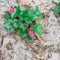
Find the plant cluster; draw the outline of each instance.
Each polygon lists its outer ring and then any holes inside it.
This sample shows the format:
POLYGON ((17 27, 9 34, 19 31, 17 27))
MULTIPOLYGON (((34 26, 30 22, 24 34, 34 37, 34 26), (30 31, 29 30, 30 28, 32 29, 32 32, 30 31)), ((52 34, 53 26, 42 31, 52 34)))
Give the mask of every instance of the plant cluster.
POLYGON ((12 32, 16 32, 22 39, 27 40, 25 39, 32 40, 36 35, 40 35, 42 32, 42 24, 38 24, 40 23, 36 24, 35 21, 38 20, 42 20, 42 16, 43 17, 41 12, 40 11, 38 7, 37 7, 34 9, 30 8, 30 9, 21 10, 20 6, 16 6, 15 8, 10 8, 10 10, 8 11, 6 11, 5 17, 5 21, 4 25, 5 29, 10 30, 12 32))

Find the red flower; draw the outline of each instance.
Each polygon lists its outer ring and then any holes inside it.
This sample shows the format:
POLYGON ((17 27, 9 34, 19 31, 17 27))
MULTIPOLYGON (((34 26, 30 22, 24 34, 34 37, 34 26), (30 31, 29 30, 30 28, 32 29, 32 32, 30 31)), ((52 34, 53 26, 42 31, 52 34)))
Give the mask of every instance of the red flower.
POLYGON ((9 13, 12 14, 14 13, 14 9, 12 8, 10 8, 9 13))
POLYGON ((31 32, 32 31, 32 27, 30 27, 31 32))
POLYGON ((29 32, 29 36, 32 37, 36 36, 35 35, 34 32, 30 30, 29 32))

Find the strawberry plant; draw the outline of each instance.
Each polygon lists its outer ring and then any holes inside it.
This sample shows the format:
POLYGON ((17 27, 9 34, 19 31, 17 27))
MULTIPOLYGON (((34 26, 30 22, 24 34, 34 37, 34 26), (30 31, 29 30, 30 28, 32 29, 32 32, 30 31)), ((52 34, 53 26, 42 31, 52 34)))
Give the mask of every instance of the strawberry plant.
POLYGON ((36 35, 40 35, 42 32, 42 24, 39 24, 33 23, 37 20, 42 20, 42 16, 43 17, 41 12, 40 11, 38 7, 34 8, 36 9, 30 9, 32 8, 29 9, 21 10, 20 6, 16 6, 15 8, 10 8, 10 10, 6 12, 5 17, 5 19, 4 28, 12 32, 16 32, 22 39, 27 40, 25 39, 32 40, 36 35))

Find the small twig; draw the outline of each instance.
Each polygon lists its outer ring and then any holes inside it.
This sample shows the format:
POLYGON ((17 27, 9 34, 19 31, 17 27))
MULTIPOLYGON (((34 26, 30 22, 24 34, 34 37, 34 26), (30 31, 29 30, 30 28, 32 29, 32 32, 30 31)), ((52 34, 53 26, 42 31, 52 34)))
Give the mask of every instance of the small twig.
POLYGON ((3 41, 5 36, 2 36, 1 45, 2 46, 3 45, 3 41))

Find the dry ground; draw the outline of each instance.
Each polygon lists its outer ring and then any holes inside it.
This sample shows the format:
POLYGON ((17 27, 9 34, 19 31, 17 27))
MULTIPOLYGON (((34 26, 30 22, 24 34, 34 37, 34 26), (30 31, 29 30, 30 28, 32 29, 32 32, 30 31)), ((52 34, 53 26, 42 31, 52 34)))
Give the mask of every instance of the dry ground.
POLYGON ((5 13, 5 11, 9 10, 9 9, 12 5, 13 7, 18 5, 19 3, 18 4, 17 0, 0 0, 0 55, 0 60, 60 60, 60 18, 58 15, 57 17, 54 15, 52 10, 53 10, 56 5, 57 4, 52 1, 54 0, 33 0, 31 4, 29 5, 34 8, 37 4, 38 5, 41 11, 44 15, 46 17, 43 18, 44 22, 43 32, 41 36, 40 35, 41 40, 26 41, 17 40, 19 41, 17 41, 14 36, 11 32, 5 30, 3 26, 4 26, 3 22, 4 24, 4 17, 3 17, 5 13), (3 40, 3 43, 1 43, 2 42, 3 40))

